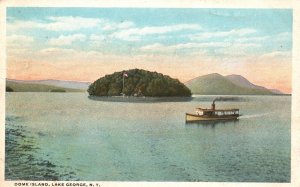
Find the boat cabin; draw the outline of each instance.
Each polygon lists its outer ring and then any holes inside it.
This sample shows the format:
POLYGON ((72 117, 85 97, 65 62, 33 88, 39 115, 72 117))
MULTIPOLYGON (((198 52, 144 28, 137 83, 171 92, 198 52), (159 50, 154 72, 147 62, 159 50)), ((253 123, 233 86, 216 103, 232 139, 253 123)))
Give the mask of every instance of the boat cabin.
POLYGON ((196 112, 198 115, 209 116, 222 116, 235 115, 239 115, 239 109, 226 109, 220 110, 214 109, 210 109, 196 108, 196 112))
POLYGON ((198 108, 196 108, 196 114, 194 114, 186 113, 186 122, 201 121, 206 121, 225 120, 236 120, 240 116, 239 111, 240 110, 235 108, 233 109, 216 109, 215 104, 215 99, 212 104, 210 109, 198 108))

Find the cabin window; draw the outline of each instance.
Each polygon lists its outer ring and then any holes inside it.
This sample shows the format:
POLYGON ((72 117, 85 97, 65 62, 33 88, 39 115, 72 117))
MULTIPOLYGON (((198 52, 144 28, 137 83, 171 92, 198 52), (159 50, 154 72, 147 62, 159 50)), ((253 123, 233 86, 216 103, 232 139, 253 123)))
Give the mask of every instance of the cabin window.
POLYGON ((213 112, 209 111, 207 111, 203 113, 205 114, 203 115, 213 115, 213 112))

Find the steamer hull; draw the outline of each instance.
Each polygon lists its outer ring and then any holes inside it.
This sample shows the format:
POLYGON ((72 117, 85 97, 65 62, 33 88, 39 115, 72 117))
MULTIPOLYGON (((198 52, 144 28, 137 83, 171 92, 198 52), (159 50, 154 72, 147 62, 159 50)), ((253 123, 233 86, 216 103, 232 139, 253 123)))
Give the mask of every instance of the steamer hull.
POLYGON ((186 113, 186 122, 190 122, 203 121, 217 121, 230 120, 234 120, 238 119, 239 115, 239 114, 230 115, 222 116, 213 115, 213 116, 200 115, 194 114, 186 113))

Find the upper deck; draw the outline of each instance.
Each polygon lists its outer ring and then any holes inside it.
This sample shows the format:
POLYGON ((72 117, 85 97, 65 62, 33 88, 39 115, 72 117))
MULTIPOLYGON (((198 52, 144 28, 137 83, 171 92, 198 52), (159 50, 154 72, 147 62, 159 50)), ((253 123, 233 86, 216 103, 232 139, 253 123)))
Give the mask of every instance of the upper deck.
POLYGON ((238 109, 234 109, 236 108, 230 109, 214 109, 200 108, 195 108, 200 111, 211 112, 236 112, 240 110, 238 109))
POLYGON ((239 109, 208 109, 200 108, 196 108, 196 112, 198 115, 213 116, 224 116, 239 115, 239 109))

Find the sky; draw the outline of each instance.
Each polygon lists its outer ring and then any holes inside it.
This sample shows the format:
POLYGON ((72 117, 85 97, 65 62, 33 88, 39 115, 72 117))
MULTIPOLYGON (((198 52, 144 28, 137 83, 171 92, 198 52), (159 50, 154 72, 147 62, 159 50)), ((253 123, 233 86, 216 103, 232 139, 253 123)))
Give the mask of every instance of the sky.
POLYGON ((291 93, 292 41, 292 10, 288 9, 199 9, 193 8, 183 9, 173 8, 167 9, 157 8, 37 8, 11 7, 7 9, 7 77, 12 79, 29 80, 54 79, 64 80, 87 81, 92 82, 105 75, 124 70, 136 68, 163 73, 184 82, 199 76, 211 73, 218 73, 223 75, 238 74, 243 76, 253 83, 273 89, 278 89, 286 93, 291 93))

